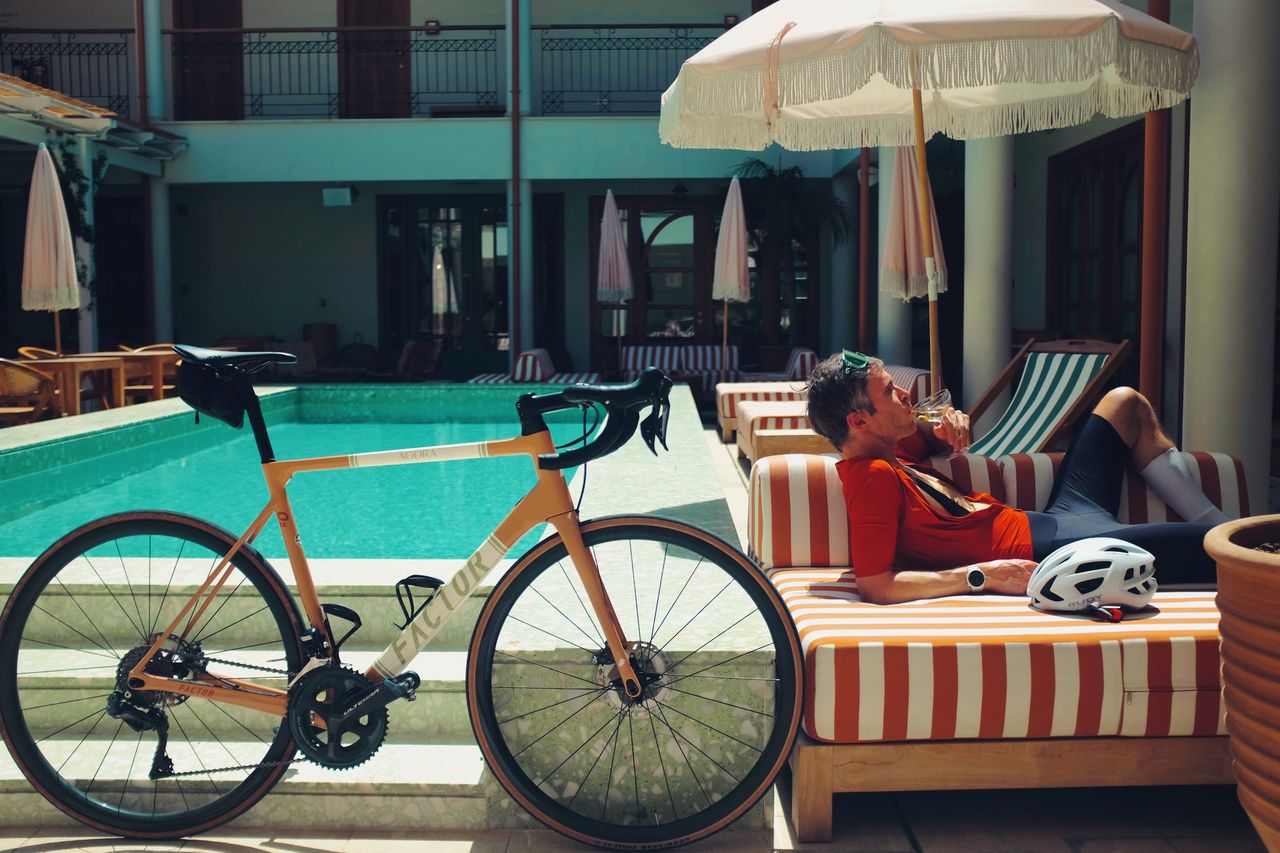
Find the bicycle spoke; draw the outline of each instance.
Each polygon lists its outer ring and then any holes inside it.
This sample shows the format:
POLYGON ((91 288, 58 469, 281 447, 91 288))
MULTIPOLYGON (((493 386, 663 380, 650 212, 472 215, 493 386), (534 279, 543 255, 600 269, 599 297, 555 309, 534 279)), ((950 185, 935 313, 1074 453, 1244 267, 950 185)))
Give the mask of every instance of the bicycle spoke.
POLYGON ((119 539, 114 542, 116 550, 117 556, 120 561, 122 573, 129 591, 130 596, 133 602, 136 614, 138 617, 138 625, 140 630, 146 623, 143 618, 131 580, 125 563, 125 559, 120 549, 119 539))
POLYGON ((674 793, 672 792, 670 778, 667 773, 662 753, 661 747, 658 741, 656 726, 654 722, 653 715, 648 715, 656 753, 662 773, 669 800, 671 804, 673 816, 678 817, 678 810, 675 803, 674 793))
POLYGON ((590 684, 594 687, 600 687, 593 681, 555 668, 546 664, 520 657, 500 649, 496 652, 513 659, 522 664, 534 665, 551 671, 568 678, 590 684))
MULTIPOLYGON (((621 719, 621 711, 613 718, 616 723, 613 733, 606 742, 605 746, 596 756, 590 767, 567 804, 571 808, 578 796, 586 787, 589 779, 603 757, 605 752, 609 750, 609 745, 616 737, 620 727, 621 719)), ((597 734, 609 725, 610 720, 605 722, 595 734, 597 734)), ((606 809, 607 807, 607 793, 606 795, 606 809)))
POLYGON ((102 577, 86 553, 82 558, 97 578, 103 589, 117 606, 121 612, 138 633, 139 636, 145 636, 142 625, 134 624, 131 617, 109 585, 102 577))
MULTIPOLYGON (((67 699, 63 700, 35 705, 28 705, 24 707, 29 711, 36 710, 94 700, 103 701, 110 693, 103 693, 71 699, 67 699)), ((91 712, 88 716, 92 716, 91 712)))
POLYGON ((706 790, 697 774, 696 770, 688 759, 687 755, 678 742, 682 740, 713 764, 737 784, 741 782, 740 778, 736 776, 666 720, 665 710, 659 708, 658 713, 664 724, 672 734, 678 746, 698 784, 705 798, 710 799, 706 794, 706 790))
POLYGON ((688 577, 668 608, 661 621, 658 625, 653 635, 656 638, 658 632, 665 626, 665 622, 691 582, 698 572, 702 565, 702 561, 700 560, 688 577))
POLYGON ((678 666, 686 660, 701 651, 747 619, 753 615, 753 612, 748 612, 734 622, 724 628, 718 633, 687 654, 679 660, 673 663, 673 667, 678 666))
MULTIPOLYGON (((175 556, 169 579, 166 584, 155 613, 155 619, 152 623, 150 633, 155 633, 158 626, 169 591, 172 587, 174 578, 187 544, 186 540, 182 540, 177 556, 175 556)), ((151 552, 153 537, 147 536, 148 554, 151 552)), ((217 561, 215 556, 206 575, 208 575, 216 565, 217 561)))
MULTIPOLYGON (((563 760, 554 768, 536 782, 540 785, 548 782, 555 773, 567 763, 602 731, 608 726, 611 720, 607 720, 598 729, 589 736, 563 760)), ((577 790, 581 790, 581 783, 577 790)), ((592 768, 596 765, 593 763, 592 768)))
POLYGON ((74 595, 59 580, 59 584, 63 589, 68 598, 85 619, 94 629, 103 642, 99 644, 94 640, 76 629, 41 606, 37 604, 33 609, 48 616, 52 619, 75 633, 104 651, 108 653, 113 653, 112 644, 103 633, 99 624, 85 612, 74 595))
POLYGON ((761 752, 761 749, 751 744, 717 728, 702 720, 685 713, 673 706, 655 699, 656 704, 665 710, 669 710, 706 728, 726 738, 742 745, 756 752, 761 752))
POLYGON ((665 576, 665 572, 669 551, 669 547, 667 543, 663 543, 662 554, 662 561, 660 566, 658 582, 656 588, 650 637, 656 639, 658 626, 657 623, 657 615, 659 611, 661 595, 665 576))
POLYGON ((707 695, 694 693, 674 688, 669 685, 663 685, 674 692, 733 708, 768 718, 772 719, 773 715, 766 712, 729 702, 707 695))
POLYGON ((596 690, 588 691, 584 691, 573 696, 512 717, 499 720, 499 725, 505 725, 516 720, 522 719, 552 708, 557 707, 566 703, 582 697, 602 692, 610 688, 597 688, 596 690))
POLYGON ((553 732, 575 717, 584 710, 599 700, 603 694, 599 694, 586 703, 577 710, 543 733, 537 738, 522 748, 516 755, 526 752, 553 732))
MULTIPOLYGON (((599 632, 599 628, 591 612, 586 605, 578 591, 578 586, 574 584, 564 566, 563 561, 558 561, 557 564, 569 588, 573 591, 576 598, 586 617, 587 624, 591 625, 596 634, 594 638, 589 637, 589 639, 598 644, 598 648, 606 645, 604 638, 599 632)), ((593 550, 592 555, 594 560, 595 556, 593 550)))
POLYGON ((531 623, 513 615, 510 618, 514 621, 547 635, 564 643, 571 647, 591 655, 595 654, 594 650, 588 649, 573 642, 540 626, 531 623))
POLYGON ((662 645, 669 645, 696 619, 733 583, 729 581, 709 600, 692 616, 686 622, 677 632, 665 641, 662 645))

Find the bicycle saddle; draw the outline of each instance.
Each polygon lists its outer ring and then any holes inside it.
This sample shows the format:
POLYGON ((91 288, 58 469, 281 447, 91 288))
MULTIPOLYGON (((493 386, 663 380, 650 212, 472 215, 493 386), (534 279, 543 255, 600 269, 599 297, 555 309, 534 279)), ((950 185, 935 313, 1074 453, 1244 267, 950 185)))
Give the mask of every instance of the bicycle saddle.
POLYGON ((249 372, 255 372, 270 364, 291 364, 297 362, 297 356, 291 353, 266 351, 248 352, 212 349, 187 345, 174 344, 173 349, 186 361, 207 365, 213 368, 233 367, 249 372))

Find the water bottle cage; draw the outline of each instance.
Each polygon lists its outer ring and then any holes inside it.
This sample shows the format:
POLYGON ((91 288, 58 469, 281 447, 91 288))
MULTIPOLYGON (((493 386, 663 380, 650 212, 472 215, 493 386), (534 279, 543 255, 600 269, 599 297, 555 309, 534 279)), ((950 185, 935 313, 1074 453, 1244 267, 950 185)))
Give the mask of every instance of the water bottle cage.
POLYGON ((399 625, 392 623, 397 629, 404 630, 408 625, 433 599, 445 582, 437 578, 430 576, 415 574, 399 581, 396 585, 397 600, 404 616, 404 623, 399 625), (412 590, 415 588, 427 590, 426 598, 419 604, 415 602, 412 590))

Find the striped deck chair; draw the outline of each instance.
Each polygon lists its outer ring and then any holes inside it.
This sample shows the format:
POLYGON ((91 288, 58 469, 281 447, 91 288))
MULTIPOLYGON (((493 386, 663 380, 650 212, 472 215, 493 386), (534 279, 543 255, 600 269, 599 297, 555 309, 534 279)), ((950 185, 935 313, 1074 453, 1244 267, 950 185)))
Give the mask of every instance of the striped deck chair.
POLYGON ((665 344, 642 344, 640 345, 623 345, 621 356, 621 368, 626 379, 631 380, 637 378, 648 365, 657 367, 669 375, 676 373, 683 369, 682 347, 665 344))
POLYGON ((972 407, 970 417, 975 422, 1012 380, 1018 367, 1022 367, 1021 377, 1009 407, 993 428, 967 449, 969 453, 998 457, 1014 453, 1039 452, 1069 440, 1072 426, 1095 405, 1131 346, 1127 339, 1118 343, 1093 340, 1069 340, 1037 342, 1033 339, 1027 342, 992 385, 972 407))
POLYGON ((720 344, 709 345, 690 345, 682 349, 679 370, 689 376, 691 382, 696 376, 704 393, 710 394, 718 381, 737 382, 742 375, 739 369, 739 349, 737 345, 730 345, 727 349, 727 363, 721 365, 725 354, 720 344))

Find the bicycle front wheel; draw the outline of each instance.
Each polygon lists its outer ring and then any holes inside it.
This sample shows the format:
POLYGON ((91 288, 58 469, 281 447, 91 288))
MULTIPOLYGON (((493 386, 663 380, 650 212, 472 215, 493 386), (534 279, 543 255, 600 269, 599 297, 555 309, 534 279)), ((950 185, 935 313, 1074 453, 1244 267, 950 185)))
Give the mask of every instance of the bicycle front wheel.
POLYGON ((764 794, 790 754, 802 708, 802 662, 794 628, 777 592, 740 552, 699 528, 660 518, 630 517, 585 522, 581 529, 628 642, 632 664, 643 684, 642 696, 632 700, 622 689, 593 607, 559 536, 547 539, 521 558, 496 586, 481 613, 470 647, 468 687, 472 725, 490 769, 508 792, 541 822, 578 840, 616 848, 647 849, 673 846, 703 838, 737 819, 764 794))
MULTIPOLYGON (((0 618, 0 728, 14 760, 36 789, 65 813, 90 826, 113 834, 149 838, 175 837, 208 829, 235 817, 261 798, 282 775, 295 747, 280 716, 171 692, 129 690, 127 674, 233 546, 235 537, 203 521, 170 513, 126 513, 92 522, 69 534, 40 556, 15 587, 0 618), (161 753, 172 762, 171 770, 151 776, 161 753)), ((253 549, 244 548, 232 559, 230 575, 208 607, 183 620, 149 664, 147 672, 204 684, 231 677, 283 689, 302 665, 299 622, 293 603, 277 575, 253 549)))

